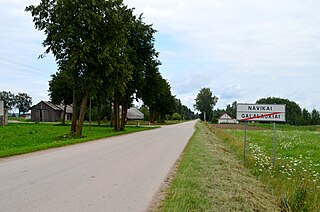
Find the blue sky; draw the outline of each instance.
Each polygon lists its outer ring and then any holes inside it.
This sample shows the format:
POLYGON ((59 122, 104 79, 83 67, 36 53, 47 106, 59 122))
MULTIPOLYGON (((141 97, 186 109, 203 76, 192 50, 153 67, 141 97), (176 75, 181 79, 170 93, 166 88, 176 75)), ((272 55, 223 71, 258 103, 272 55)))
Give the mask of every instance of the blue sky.
MULTIPOLYGON (((219 99, 216 107, 223 108, 234 101, 245 103, 252 103, 261 98, 271 96, 286 98, 296 102, 303 108, 320 110, 320 85, 318 81, 320 74, 320 22, 320 1, 310 0, 212 0, 193 1, 189 0, 124 0, 131 7, 135 7, 136 13, 144 13, 145 22, 153 25, 158 32, 156 36, 156 47, 159 52, 162 65, 160 69, 163 77, 167 79, 171 85, 173 93, 186 105, 193 109, 194 99, 201 88, 208 86, 219 99)), ((47 93, 49 76, 57 71, 54 58, 50 55, 43 59, 36 59, 44 50, 41 43, 44 38, 43 33, 34 29, 31 14, 24 12, 25 5, 38 4, 39 0, 0 0, 0 90, 19 92, 25 92, 31 95, 34 103, 49 99, 47 93)))

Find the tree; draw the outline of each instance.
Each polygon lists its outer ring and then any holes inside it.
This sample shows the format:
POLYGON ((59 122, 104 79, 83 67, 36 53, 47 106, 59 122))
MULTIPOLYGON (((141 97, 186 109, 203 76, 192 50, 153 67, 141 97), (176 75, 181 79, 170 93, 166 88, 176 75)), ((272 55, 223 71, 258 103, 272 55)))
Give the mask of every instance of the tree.
POLYGON ((320 124, 320 115, 318 111, 314 108, 311 113, 311 123, 312 125, 316 125, 320 124))
POLYGON ((229 103, 226 108, 226 113, 230 115, 232 118, 236 118, 237 105, 237 101, 234 101, 231 106, 229 103))
POLYGON ((302 113, 301 122, 300 120, 301 125, 307 125, 311 124, 311 116, 307 109, 304 108, 302 111, 302 113))
POLYGON ((172 116, 172 120, 181 120, 181 115, 178 113, 174 113, 172 116))
POLYGON ((218 100, 219 99, 215 96, 213 96, 213 94, 210 88, 202 88, 199 92, 195 100, 196 102, 194 106, 196 109, 203 113, 203 116, 200 118, 207 120, 205 121, 209 121, 212 117, 213 113, 213 108, 216 104, 218 100), (204 116, 205 113, 205 118, 204 116))
POLYGON ((16 101, 15 97, 16 97, 14 94, 9 91, 10 92, 5 91, 1 91, 3 92, 0 92, 0 100, 3 100, 4 102, 4 107, 6 107, 9 109, 7 110, 12 110, 16 105, 16 101))
POLYGON ((288 124, 295 125, 301 125, 301 110, 300 106, 296 103, 287 99, 273 97, 269 97, 267 98, 263 98, 256 101, 257 104, 285 104, 286 106, 286 121, 288 124))
POLYGON ((78 126, 74 129, 76 120, 72 120, 71 132, 81 137, 86 110, 88 97, 91 96, 90 92, 96 89, 96 84, 103 80, 108 79, 110 83, 109 89, 114 97, 114 102, 115 108, 118 108, 119 99, 123 95, 126 84, 131 78, 130 65, 127 61, 126 46, 128 38, 127 28, 133 12, 124 5, 121 0, 67 0, 63 1, 49 0, 41 0, 40 4, 36 6, 32 5, 25 9, 31 12, 36 29, 41 30, 45 32, 46 38, 42 44, 47 48, 45 54, 52 52, 58 63, 59 67, 64 67, 70 74, 73 78, 74 83, 73 88, 73 99, 74 109, 76 108, 77 96, 81 97, 81 107, 79 115, 78 126), (80 95, 77 89, 80 91, 80 95))
POLYGON ((17 93, 19 94, 15 96, 16 108, 18 108, 19 112, 19 117, 21 113, 23 113, 28 112, 30 107, 31 107, 32 103, 32 99, 28 94, 24 93, 17 93))
MULTIPOLYGON (((63 104, 64 108, 62 116, 62 124, 65 124, 65 121, 66 107, 73 102, 73 93, 72 78, 69 76, 67 71, 62 71, 62 70, 50 76, 53 78, 49 81, 49 95, 52 103, 57 104, 63 104)), ((74 117, 78 114, 73 114, 74 117)))

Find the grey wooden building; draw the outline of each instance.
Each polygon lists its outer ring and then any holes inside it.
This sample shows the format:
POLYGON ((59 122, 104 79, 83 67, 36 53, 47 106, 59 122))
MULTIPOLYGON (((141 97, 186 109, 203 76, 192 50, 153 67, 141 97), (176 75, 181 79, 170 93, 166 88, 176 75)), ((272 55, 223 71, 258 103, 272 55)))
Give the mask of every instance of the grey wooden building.
MULTIPOLYGON (((61 121, 62 119, 64 106, 62 105, 57 105, 47 101, 42 101, 37 104, 31 107, 31 120, 35 122, 54 122, 61 121)), ((72 112, 72 106, 68 105, 67 104, 65 120, 71 120, 72 112)))

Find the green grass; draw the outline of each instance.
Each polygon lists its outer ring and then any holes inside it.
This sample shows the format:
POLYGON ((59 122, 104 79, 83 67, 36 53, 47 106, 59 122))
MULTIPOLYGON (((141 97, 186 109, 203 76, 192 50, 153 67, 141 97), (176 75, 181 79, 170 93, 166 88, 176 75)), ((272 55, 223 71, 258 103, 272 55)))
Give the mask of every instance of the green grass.
POLYGON ((11 156, 19 154, 27 153, 39 150, 79 143, 101 138, 124 134, 134 132, 145 130, 151 128, 128 126, 125 131, 115 131, 111 128, 105 126, 101 127, 94 125, 91 127, 91 131, 89 131, 89 127, 85 124, 83 131, 83 138, 72 138, 69 133, 70 131, 70 126, 68 125, 63 126, 58 124, 45 124, 23 123, 10 123, 9 125, 4 127, 0 127, 0 157, 4 157, 11 156))
POLYGON ((166 193, 165 198, 157 209, 160 211, 279 211, 278 202, 266 191, 264 186, 260 183, 244 168, 236 157, 232 154, 230 149, 213 134, 209 127, 202 122, 198 122, 196 126, 196 130, 185 149, 183 153, 175 174, 166 193))
POLYGON ((179 165, 179 169, 170 187, 170 191, 166 198, 164 205, 162 206, 162 210, 167 211, 191 211, 196 210, 203 211, 209 208, 212 203, 207 195, 211 176, 210 169, 210 165, 213 159, 208 148, 200 143, 201 137, 204 132, 204 128, 197 125, 196 132, 192 138, 187 146, 183 155, 183 159, 179 165))
MULTIPOLYGON (((314 126, 310 127, 300 127, 285 125, 277 125, 276 139, 277 141, 277 158, 276 163, 273 167, 272 160, 273 138, 273 130, 264 130, 258 131, 248 130, 247 133, 247 158, 246 165, 250 168, 251 172, 260 178, 264 182, 270 186, 278 197, 282 201, 283 207, 290 211, 320 211, 320 134, 319 127, 314 126)), ((238 154, 239 158, 243 158, 243 138, 244 134, 243 130, 226 130, 214 129, 215 133, 223 140, 232 147, 234 151, 238 154)), ((263 125, 271 127, 271 125, 263 125)))

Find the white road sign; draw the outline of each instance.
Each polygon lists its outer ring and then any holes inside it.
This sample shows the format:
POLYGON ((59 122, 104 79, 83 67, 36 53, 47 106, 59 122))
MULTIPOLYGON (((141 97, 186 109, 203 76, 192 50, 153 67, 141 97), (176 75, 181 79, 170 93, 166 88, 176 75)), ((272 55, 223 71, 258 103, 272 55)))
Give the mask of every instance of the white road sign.
POLYGON ((0 101, 0 116, 3 116, 4 114, 4 102, 2 101, 0 101))
POLYGON ((237 104, 237 120, 242 121, 258 121, 279 122, 284 122, 286 121, 285 116, 285 106, 287 105, 267 104, 237 104))

